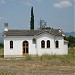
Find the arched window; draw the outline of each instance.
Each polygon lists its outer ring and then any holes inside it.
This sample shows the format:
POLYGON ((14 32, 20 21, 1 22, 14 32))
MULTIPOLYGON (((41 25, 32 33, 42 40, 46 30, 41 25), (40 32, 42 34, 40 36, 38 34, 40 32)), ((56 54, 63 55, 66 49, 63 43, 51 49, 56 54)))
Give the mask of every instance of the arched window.
POLYGON ((59 41, 56 41, 56 48, 59 48, 59 41))
POLYGON ((36 44, 36 40, 37 39, 33 38, 33 44, 36 44))
POLYGON ((50 48, 50 42, 51 41, 47 40, 47 48, 50 48))
POLYGON ((41 42, 41 48, 45 48, 45 41, 43 39, 41 42))
POLYGON ((10 41, 10 48, 13 48, 13 41, 10 41))

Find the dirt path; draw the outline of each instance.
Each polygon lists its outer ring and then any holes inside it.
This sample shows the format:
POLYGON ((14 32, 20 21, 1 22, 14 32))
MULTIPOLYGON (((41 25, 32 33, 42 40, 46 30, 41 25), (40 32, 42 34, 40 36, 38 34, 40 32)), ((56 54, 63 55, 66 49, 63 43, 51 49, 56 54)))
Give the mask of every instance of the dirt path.
POLYGON ((74 64, 75 65, 74 63, 62 63, 59 61, 33 61, 31 60, 27 61, 23 59, 18 60, 20 59, 16 60, 10 59, 0 59, 0 75, 74 75, 75 73, 74 74, 75 70, 74 72, 75 68, 74 64))

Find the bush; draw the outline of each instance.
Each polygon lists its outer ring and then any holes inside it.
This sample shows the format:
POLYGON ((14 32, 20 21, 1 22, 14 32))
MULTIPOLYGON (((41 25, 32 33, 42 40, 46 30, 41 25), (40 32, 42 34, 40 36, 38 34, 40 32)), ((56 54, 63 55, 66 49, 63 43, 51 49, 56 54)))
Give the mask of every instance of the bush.
POLYGON ((0 48, 3 48, 4 46, 4 44, 2 43, 0 43, 0 48))
POLYGON ((0 58, 3 58, 4 56, 5 55, 0 55, 0 58))
POLYGON ((69 47, 75 47, 75 37, 71 36, 63 38, 68 41, 69 41, 69 45, 68 43, 69 47))

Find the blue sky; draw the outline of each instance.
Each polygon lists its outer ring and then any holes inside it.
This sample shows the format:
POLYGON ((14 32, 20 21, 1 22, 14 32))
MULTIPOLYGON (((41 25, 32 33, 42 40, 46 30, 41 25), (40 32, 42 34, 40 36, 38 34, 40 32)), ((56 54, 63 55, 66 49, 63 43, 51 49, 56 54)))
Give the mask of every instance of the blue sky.
POLYGON ((40 19, 45 20, 47 22, 47 26, 53 28, 57 29, 61 29, 65 32, 70 32, 74 31, 74 27, 75 29, 74 24, 75 26, 74 21, 75 16, 74 18, 75 7, 74 9, 75 5, 75 3, 74 5, 75 1, 73 0, 0 0, 0 32, 3 32, 4 28, 4 22, 8 22, 9 26, 9 29, 30 29, 30 22, 31 12, 30 14, 31 10, 31 6, 33 6, 34 10, 35 24, 35 29, 38 29, 40 27, 39 22, 40 19))

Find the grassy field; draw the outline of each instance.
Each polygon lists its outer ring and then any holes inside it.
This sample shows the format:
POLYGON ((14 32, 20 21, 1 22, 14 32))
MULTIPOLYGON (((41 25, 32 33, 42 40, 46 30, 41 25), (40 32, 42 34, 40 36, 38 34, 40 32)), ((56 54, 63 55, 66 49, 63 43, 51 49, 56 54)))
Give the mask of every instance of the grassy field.
POLYGON ((0 49, 0 75, 74 75, 75 73, 75 48, 69 48, 69 54, 64 56, 54 56, 56 55, 52 56, 48 55, 43 55, 39 57, 39 56, 34 57, 30 56, 29 56, 22 58, 4 58, 3 55, 3 49, 0 49))

